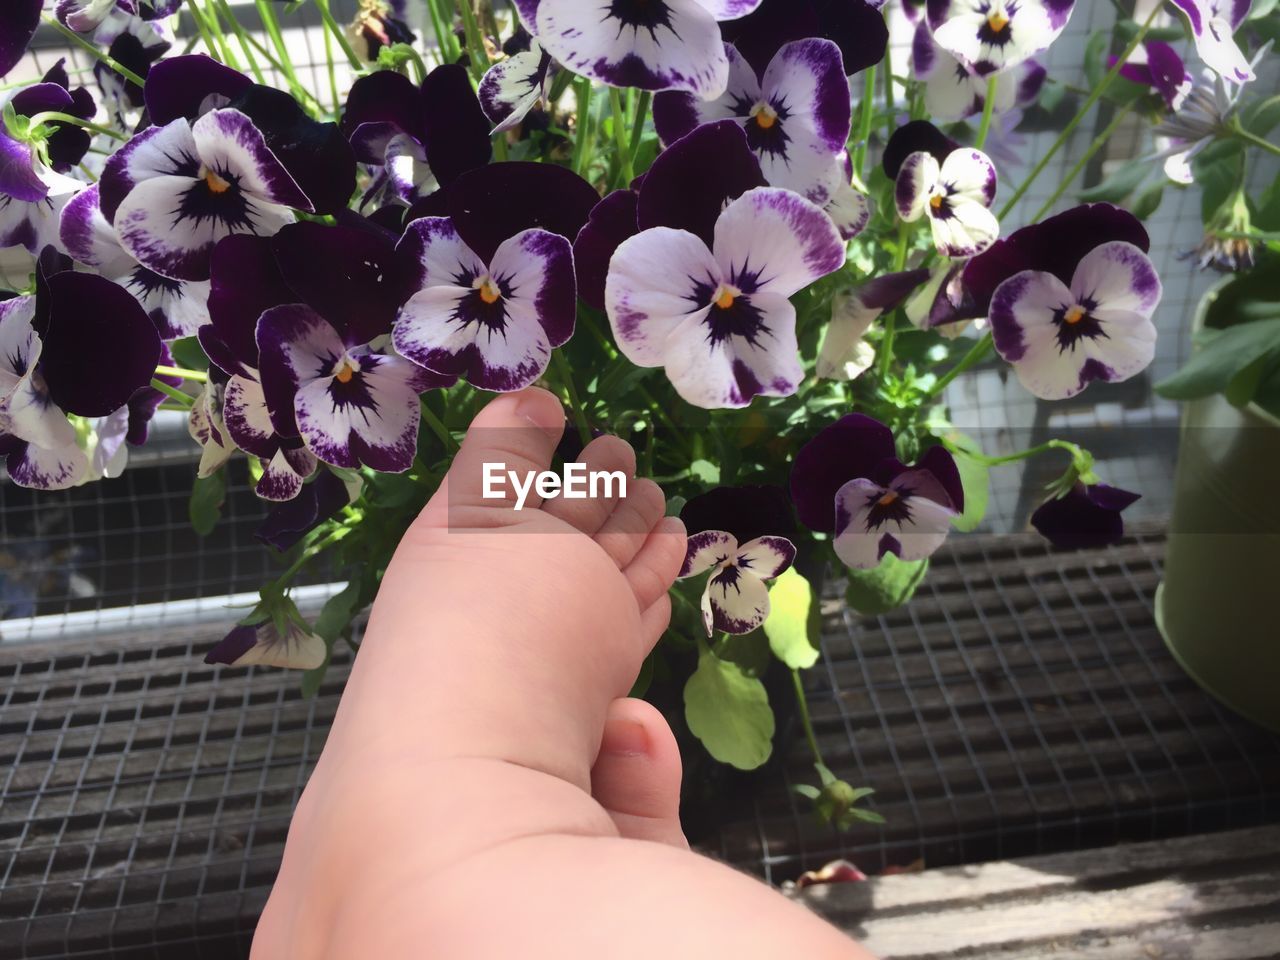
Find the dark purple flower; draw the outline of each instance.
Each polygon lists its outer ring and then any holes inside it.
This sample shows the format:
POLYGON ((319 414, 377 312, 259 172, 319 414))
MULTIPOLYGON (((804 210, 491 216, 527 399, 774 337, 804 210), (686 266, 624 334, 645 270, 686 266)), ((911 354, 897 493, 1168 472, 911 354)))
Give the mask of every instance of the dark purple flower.
POLYGON ((743 18, 722 24, 721 30, 725 40, 734 44, 758 72, 763 72, 780 48, 788 42, 816 37, 833 41, 840 49, 845 70, 850 76, 883 60, 889 39, 889 33, 879 4, 855 0, 765 0, 755 12, 743 18))
POLYGON ((276 504, 254 532, 255 539, 282 552, 289 550, 317 526, 335 515, 350 502, 350 495, 345 483, 330 470, 321 470, 313 481, 304 485, 297 497, 292 500, 276 504))
POLYGON ((876 566, 887 551, 905 559, 918 559, 933 552, 944 538, 952 516, 964 510, 964 494, 953 457, 941 446, 930 447, 913 467, 904 466, 897 458, 893 433, 881 423, 863 414, 849 414, 821 431, 797 453, 791 472, 791 495, 801 522, 816 531, 836 534, 837 554, 852 567, 876 566))
POLYGON ((254 85, 248 77, 201 53, 169 58, 155 65, 148 77, 144 92, 149 118, 153 124, 162 126, 181 117, 193 122, 209 110, 224 107, 254 85))
POLYGON ((896 181, 904 163, 913 153, 922 152, 929 154, 941 165, 954 150, 960 149, 960 145, 927 120, 913 120, 897 128, 890 137, 882 156, 882 166, 889 179, 896 181))
POLYGON ((1078 482, 1063 495, 1044 502, 1032 514, 1031 523, 1039 533, 1060 549, 1095 549, 1117 543, 1124 537, 1122 512, 1139 499, 1141 495, 1100 483, 1086 485, 1078 482))
MULTIPOLYGON (((83 86, 70 91, 68 77, 61 58, 46 74, 40 83, 23 88, 12 96, 10 103, 17 114, 29 117, 46 111, 64 113, 90 121, 96 113, 96 105, 90 91, 83 86)), ((50 121, 47 125, 51 132, 46 140, 46 148, 51 168, 64 174, 81 162, 91 143, 91 136, 87 131, 77 126, 50 121)))
POLYGON ((704 625, 709 637, 717 630, 737 635, 749 633, 766 620, 770 607, 766 580, 779 576, 791 566, 797 551, 788 536, 794 527, 784 491, 770 486, 719 487, 690 500, 680 512, 689 533, 685 559, 677 578, 684 579, 710 571, 701 602, 704 625))
POLYGON ((39 26, 43 0, 6 0, 0 7, 0 77, 5 76, 22 59, 30 42, 39 26))

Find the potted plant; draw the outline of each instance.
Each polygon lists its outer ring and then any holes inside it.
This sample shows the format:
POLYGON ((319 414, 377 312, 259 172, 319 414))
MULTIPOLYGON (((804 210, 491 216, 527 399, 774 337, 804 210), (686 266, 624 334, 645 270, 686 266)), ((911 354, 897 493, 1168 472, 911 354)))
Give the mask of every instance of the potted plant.
MULTIPOLYGON (((818 660, 818 608, 825 582, 841 582, 853 608, 872 615, 908 601, 946 537, 982 522, 990 468, 1044 454, 1063 463, 1032 523, 1065 548, 1115 542, 1133 494, 1103 484, 1086 449, 1056 439, 1024 451, 986 451, 948 422, 946 386, 997 354, 1036 397, 1055 400, 1140 373, 1152 360, 1161 287, 1140 218, 1108 202, 1047 214, 1107 139, 1101 136, 1038 212, 1013 224, 1014 206, 1095 107, 1135 104, 1143 89, 1118 79, 1152 31, 1158 11, 1118 23, 1119 57, 1077 98, 1036 63, 1071 17, 1072 2, 1032 0, 977 14, 965 4, 671 1, 698 30, 626 23, 627 4, 610 11, 619 29, 565 30, 570 2, 516 3, 514 12, 467 0, 428 0, 433 41, 420 40, 387 3, 365 0, 346 29, 316 0, 328 43, 353 78, 309 90, 280 43, 279 5, 257 4, 267 43, 253 43, 226 4, 189 4, 204 51, 177 55, 168 29, 181 0, 121 3, 13 1, 0 16, 0 74, 12 68, 41 20, 97 59, 97 98, 60 69, 6 89, 0 140, 0 242, 30 251, 31 281, 0 302, 0 444, 11 482, 50 490, 115 476, 157 409, 181 411, 202 454, 190 508, 197 531, 217 524, 228 470, 246 470, 270 509, 256 537, 283 557, 281 572, 208 656, 210 663, 300 668, 304 690, 316 689, 332 651, 373 598, 398 540, 449 469, 463 431, 490 394, 540 384, 562 398, 569 426, 560 458, 568 464, 600 432, 627 438, 690 532, 684 576, 673 589, 671 626, 637 678, 634 692, 661 704, 699 763, 750 772, 766 764, 789 714, 813 751, 814 780, 800 789, 819 815, 841 827, 878 817, 824 762, 805 701, 802 673, 818 660), (347 583, 315 616, 303 616, 289 596, 296 579, 322 557, 347 583), (1027 170, 1012 133, 1025 109, 1063 119, 1058 140, 1027 170), (911 66, 890 64, 888 17, 915 31, 911 66), (322 394, 362 412, 342 421, 323 413, 322 394)), ((1195 35, 1211 67, 1232 71, 1222 42, 1195 35)))

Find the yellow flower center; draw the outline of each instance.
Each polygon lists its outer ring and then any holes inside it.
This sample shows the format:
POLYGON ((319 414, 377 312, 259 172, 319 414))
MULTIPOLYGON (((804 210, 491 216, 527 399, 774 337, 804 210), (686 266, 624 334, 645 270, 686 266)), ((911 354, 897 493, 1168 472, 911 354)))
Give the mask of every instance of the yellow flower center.
POLYGON ((340 383, 347 384, 353 379, 356 369, 352 362, 348 359, 344 358, 334 374, 334 378, 340 383))
POLYGON ((736 299, 740 295, 740 291, 728 284, 723 284, 718 288, 713 303, 721 309, 728 309, 732 307, 736 299))
POLYGON ((473 283, 474 289, 478 290, 480 298, 485 304, 493 304, 497 302, 501 299, 501 291, 490 277, 486 276, 475 279, 473 283))
POLYGON ((944 197, 940 194, 936 194, 930 197, 929 203, 932 209, 936 211, 941 209, 944 197))
POLYGON ((206 169, 203 176, 209 190, 215 194, 220 194, 224 193, 230 189, 232 184, 221 176, 214 170, 206 169))
POLYGON ((899 499, 899 494, 895 491, 889 490, 878 499, 877 505, 883 508, 887 508, 893 504, 899 499))
POLYGON ((774 126, 777 121, 778 116, 776 111, 769 105, 765 103, 758 103, 752 109, 750 115, 760 129, 768 130, 774 126))
POLYGON ((987 21, 989 27, 993 33, 998 34, 1002 32, 1008 25, 1010 21, 1009 17, 1002 11, 996 10, 989 14, 987 21))
POLYGON ((1075 305, 1066 311, 1063 318, 1065 323, 1069 325, 1074 325, 1083 319, 1086 315, 1086 310, 1079 305, 1075 305))

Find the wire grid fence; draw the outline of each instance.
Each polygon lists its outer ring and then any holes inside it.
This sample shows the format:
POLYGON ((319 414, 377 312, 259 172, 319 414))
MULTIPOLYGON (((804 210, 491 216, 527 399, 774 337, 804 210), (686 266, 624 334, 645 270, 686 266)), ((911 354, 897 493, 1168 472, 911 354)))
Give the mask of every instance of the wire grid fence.
MULTIPOLYGON (((800 737, 747 790, 728 782, 719 826, 697 838, 699 846, 776 884, 844 855, 869 872, 916 863, 938 866, 1248 826, 1280 819, 1280 739, 1236 718, 1195 686, 1168 656, 1154 627, 1151 598, 1161 573, 1162 534, 1146 526, 1114 549, 1061 556, 1030 535, 970 537, 948 544, 914 604, 877 619, 853 617, 833 597, 825 604, 823 658, 811 675, 810 697, 820 746, 829 764, 852 782, 876 788, 871 804, 888 822, 840 833, 813 821, 788 787, 814 778, 800 737)), ((0 958, 222 958, 247 955, 249 939, 276 873, 290 816, 324 741, 351 660, 343 650, 316 698, 303 698, 291 678, 267 669, 214 670, 201 663, 202 638, 168 631, 146 644, 123 645, 112 638, 44 643, 35 657, 0 648, 0 787, 0 958)))

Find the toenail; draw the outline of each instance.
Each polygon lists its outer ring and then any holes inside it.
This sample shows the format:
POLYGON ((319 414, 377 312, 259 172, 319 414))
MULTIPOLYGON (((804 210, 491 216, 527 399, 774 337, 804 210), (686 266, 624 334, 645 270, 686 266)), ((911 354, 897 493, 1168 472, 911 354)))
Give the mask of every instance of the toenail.
POLYGON ((514 410, 515 414, 527 420, 554 438, 558 438, 563 430, 566 422, 565 413, 558 400, 549 394, 539 390, 530 390, 520 397, 514 410))
POLYGON ((612 720, 605 726, 601 752, 617 755, 628 756, 644 755, 648 752, 649 742, 645 725, 632 720, 612 720))

